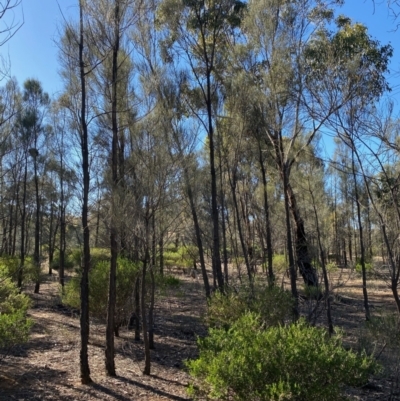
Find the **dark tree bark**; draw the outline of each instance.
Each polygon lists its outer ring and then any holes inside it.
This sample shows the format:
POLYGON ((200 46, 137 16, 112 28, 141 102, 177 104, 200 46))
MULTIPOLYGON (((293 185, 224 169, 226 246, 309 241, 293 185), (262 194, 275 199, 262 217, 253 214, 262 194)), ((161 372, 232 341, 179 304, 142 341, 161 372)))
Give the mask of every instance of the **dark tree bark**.
POLYGON ((352 171, 354 183, 355 195, 355 200, 357 212, 358 227, 359 231, 360 251, 360 261, 362 270, 362 274, 363 292, 364 302, 365 316, 367 321, 371 320, 370 319, 370 313, 368 300, 367 281, 366 275, 365 256, 365 250, 363 234, 363 227, 361 215, 361 206, 359 196, 357 180, 355 168, 354 155, 354 149, 352 149, 352 171))
POLYGON ((88 132, 88 128, 86 118, 86 103, 87 99, 86 94, 86 77, 84 57, 84 37, 83 8, 84 0, 79 0, 79 74, 81 89, 81 106, 79 118, 80 122, 81 147, 82 161, 83 189, 82 216, 83 242, 83 254, 82 273, 80 286, 81 298, 80 325, 81 346, 80 353, 80 375, 82 384, 88 384, 92 382, 90 375, 88 356, 89 328, 89 283, 90 255, 90 234, 88 222, 88 199, 90 182, 88 132))
POLYGON ((23 275, 24 266, 25 258, 25 249, 26 219, 26 203, 27 181, 27 155, 26 153, 25 160, 24 172, 23 187, 22 201, 21 210, 21 222, 20 257, 20 266, 18 270, 17 285, 20 289, 22 287, 23 275))
POLYGON ((117 115, 117 94, 118 72, 118 61, 120 33, 120 15, 119 0, 115 1, 114 16, 114 42, 112 46, 112 86, 111 111, 112 133, 112 144, 111 151, 112 155, 111 162, 112 179, 111 210, 110 237, 111 257, 110 264, 109 287, 107 315, 106 340, 106 348, 105 353, 107 374, 110 376, 116 376, 114 356, 115 352, 114 347, 115 307, 116 303, 116 279, 118 248, 118 231, 116 215, 117 207, 116 203, 117 197, 119 174, 118 175, 119 161, 118 153, 119 141, 119 133, 117 115))
POLYGON ((35 192, 36 207, 35 220, 35 233, 34 256, 34 260, 36 272, 36 281, 34 291, 34 293, 39 293, 40 289, 41 262, 40 259, 40 205, 39 182, 37 168, 37 162, 38 152, 36 148, 37 144, 36 143, 36 133, 35 136, 35 148, 34 148, 36 152, 34 156, 34 170, 35 192))
POLYGON ((267 267, 268 281, 270 285, 273 285, 275 278, 273 270, 273 260, 272 241, 271 228, 269 206, 268 193, 267 188, 267 184, 266 171, 262 154, 261 144, 258 140, 259 161, 261 172, 263 187, 264 203, 265 223, 266 237, 267 259, 267 267))

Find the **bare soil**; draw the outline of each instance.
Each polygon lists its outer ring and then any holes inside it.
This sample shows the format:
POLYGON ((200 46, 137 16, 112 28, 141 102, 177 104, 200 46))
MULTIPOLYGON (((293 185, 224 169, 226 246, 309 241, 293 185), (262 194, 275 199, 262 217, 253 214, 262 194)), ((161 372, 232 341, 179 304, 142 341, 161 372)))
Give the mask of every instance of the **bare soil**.
MULTIPOLYGON (((79 377, 79 352, 80 348, 79 315, 59 304, 57 276, 45 276, 39 294, 33 294, 33 287, 26 288, 26 292, 32 294, 33 305, 28 315, 35 321, 29 342, 13 349, 9 355, 0 361, 0 400, 63 400, 118 400, 122 401, 139 400, 159 401, 164 400, 189 400, 186 390, 190 379, 185 369, 184 361, 197 355, 196 336, 205 336, 206 332, 201 317, 207 307, 200 279, 186 276, 180 273, 182 285, 157 296, 155 315, 155 350, 151 351, 152 369, 150 377, 142 374, 144 364, 143 343, 133 341, 133 332, 122 327, 120 337, 116 339, 116 357, 117 377, 113 378, 106 376, 104 367, 105 325, 98 322, 91 322, 89 352, 89 360, 93 385, 81 385, 79 377)), ((346 269, 332 274, 332 282, 335 287, 333 302, 333 313, 334 325, 341 328, 347 345, 356 348, 365 345, 365 316, 363 306, 361 279, 356 273, 346 269)), ((400 400, 400 384, 399 349, 387 346, 377 338, 375 343, 379 362, 385 367, 380 375, 371 379, 369 385, 359 389, 346 389, 351 400, 380 400, 389 401, 400 400)), ((390 291, 384 281, 375 279, 370 281, 369 290, 371 310, 374 315, 388 312, 396 314, 390 291)), ((316 305, 305 300, 302 307, 305 314, 316 305)), ((324 309, 321 303, 318 324, 324 324, 324 309)), ((282 277, 283 286, 289 285, 288 280, 282 277)), ((369 339, 368 346, 373 345, 369 339)))

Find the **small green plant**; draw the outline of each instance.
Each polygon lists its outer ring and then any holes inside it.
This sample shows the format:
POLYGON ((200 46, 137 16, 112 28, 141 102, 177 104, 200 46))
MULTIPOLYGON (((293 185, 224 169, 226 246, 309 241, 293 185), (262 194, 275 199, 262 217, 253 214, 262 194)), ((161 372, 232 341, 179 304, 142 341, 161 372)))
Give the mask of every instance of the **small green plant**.
MULTIPOLYGON (((132 301, 132 295, 135 281, 140 268, 139 265, 123 258, 119 258, 117 264, 117 283, 116 320, 117 323, 124 320, 129 316, 133 309, 132 301)), ((92 268, 89 274, 90 297, 89 298, 90 312, 92 316, 104 320, 107 314, 108 289, 109 271, 110 266, 108 261, 99 261, 92 268)), ((62 298, 63 303, 73 308, 79 309, 80 305, 80 275, 74 277, 66 284, 62 298)))
POLYGON ((179 287, 182 283, 180 279, 174 276, 170 275, 165 275, 163 276, 158 276, 157 284, 162 287, 179 287))
MULTIPOLYGON (((75 259, 77 255, 74 255, 72 251, 67 251, 65 255, 64 266, 65 269, 71 269, 78 266, 75 259)), ((53 256, 52 265, 52 269, 57 270, 60 268, 60 252, 56 251, 53 256)))
POLYGON ((297 401, 337 401, 343 399, 341 392, 343 385, 359 386, 365 384, 370 374, 378 370, 378 366, 371 357, 346 350, 343 346, 340 335, 330 337, 324 329, 309 326, 302 320, 288 326, 272 327, 266 330, 261 318, 253 313, 248 313, 236 321, 228 330, 221 328, 211 328, 208 337, 198 340, 199 358, 188 362, 187 365, 193 381, 189 389, 189 394, 197 399, 245 401, 249 400, 270 401, 290 400, 297 401))
MULTIPOLYGON (((0 258, 0 269, 3 275, 11 278, 16 283, 18 275, 20 268, 21 263, 19 258, 10 256, 5 256, 0 258)), ((35 266, 31 257, 27 256, 24 261, 24 265, 22 269, 22 276, 23 282, 35 281, 37 277, 37 270, 35 266)))
POLYGON ((321 286, 315 287, 316 286, 311 286, 304 284, 304 294, 307 299, 319 299, 321 298, 323 294, 321 286))
POLYGON ((217 292, 213 295, 209 301, 208 310, 206 317, 206 323, 212 327, 219 327, 228 328, 242 316, 248 312, 253 312, 258 313, 266 326, 275 326, 292 320, 293 299, 290 293, 279 288, 266 286, 260 283, 254 283, 252 289, 248 286, 242 286, 238 289, 227 289, 225 295, 217 292))
POLYGON ((338 270, 338 266, 337 266, 336 262, 331 262, 326 265, 326 269, 328 273, 333 273, 337 271, 338 270))
POLYGON ((191 246, 180 246, 179 248, 171 247, 166 251, 165 250, 163 255, 164 261, 165 266, 169 267, 173 267, 184 268, 182 269, 193 267, 195 261, 197 257, 198 253, 197 247, 191 246))
POLYGON ((32 326, 32 321, 27 318, 27 311, 31 303, 29 298, 25 295, 20 293, 15 284, 10 277, 8 270, 1 266, 0 271, 0 349, 6 350, 16 345, 27 341, 31 326, 32 326))
MULTIPOLYGON (((372 263, 366 262, 365 263, 365 269, 367 273, 371 273, 373 268, 373 267, 372 263)), ((359 273, 363 272, 362 271, 362 265, 360 261, 357 261, 355 268, 355 270, 359 273)))
MULTIPOLYGON (((91 258, 91 266, 95 266, 98 262, 103 261, 109 261, 110 259, 110 251, 109 249, 101 248, 91 248, 90 252, 91 258)), ((68 252, 70 260, 71 260, 74 266, 75 267, 80 268, 82 263, 82 249, 78 248, 75 248, 68 252)))
POLYGON ((288 263, 286 259, 286 256, 281 254, 274 254, 273 257, 273 268, 275 272, 283 273, 284 272, 289 268, 288 263))

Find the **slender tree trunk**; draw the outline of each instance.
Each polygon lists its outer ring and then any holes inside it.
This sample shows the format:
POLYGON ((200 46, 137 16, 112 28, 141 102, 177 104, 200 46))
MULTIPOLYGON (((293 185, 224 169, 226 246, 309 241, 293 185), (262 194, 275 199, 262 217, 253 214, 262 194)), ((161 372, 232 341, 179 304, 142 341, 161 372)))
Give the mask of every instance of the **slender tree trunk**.
POLYGON ((92 382, 90 375, 88 356, 89 326, 89 280, 90 258, 90 235, 88 223, 88 200, 90 181, 89 161, 88 132, 86 117, 86 82, 85 63, 83 58, 84 42, 83 9, 84 0, 79 0, 80 25, 79 40, 79 68, 81 88, 81 108, 79 118, 80 122, 83 184, 82 222, 83 236, 83 260, 81 281, 80 285, 81 299, 80 328, 81 341, 80 358, 80 375, 82 384, 88 384, 92 382))
POLYGON ((270 285, 273 285, 275 278, 273 270, 273 260, 272 241, 271 228, 269 206, 267 184, 266 172, 262 155, 261 145, 259 142, 259 162, 261 171, 263 187, 264 203, 265 222, 266 236, 267 258, 267 262, 268 280, 270 285))
POLYGON ((140 293, 141 283, 140 279, 140 275, 138 275, 135 282, 135 289, 134 293, 135 301, 135 324, 134 328, 135 332, 134 337, 135 341, 140 341, 140 328, 141 314, 140 293))
POLYGON ((304 226, 304 222, 300 215, 295 195, 290 183, 287 183, 286 191, 287 191, 289 200, 290 210, 294 220, 296 228, 296 240, 295 245, 296 251, 297 263, 299 267, 300 272, 306 285, 309 286, 318 287, 318 278, 315 270, 311 263, 311 259, 310 255, 308 242, 304 226))
POLYGON ((293 251, 293 245, 291 228, 290 215, 290 203, 288 187, 288 173, 287 168, 284 164, 282 167, 284 192, 285 212, 286 225, 287 245, 289 263, 289 267, 291 288, 291 292, 294 300, 293 311, 294 318, 297 320, 299 317, 299 312, 298 297, 297 286, 296 279, 297 281, 297 276, 293 251))
POLYGON ((161 276, 163 276, 164 270, 164 240, 163 235, 164 237, 162 230, 160 230, 159 245, 159 272, 161 276))
POLYGON ((26 203, 27 181, 27 155, 25 158, 24 176, 23 185, 22 203, 21 224, 21 231, 20 254, 20 266, 18 270, 17 285, 20 289, 22 287, 23 275, 24 266, 25 258, 25 249, 26 217, 26 203))
POLYGON ((248 256, 248 252, 244 238, 242 228, 239 210, 236 193, 237 182, 236 177, 236 171, 232 171, 232 177, 230 176, 229 178, 231 186, 232 195, 233 199, 234 207, 236 214, 237 226, 240 242, 242 249, 243 256, 244 258, 247 271, 250 285, 252 284, 253 280, 253 276, 252 274, 248 256))
MULTIPOLYGON (((40 204, 39 187, 39 183, 37 169, 37 159, 38 153, 36 153, 34 157, 34 170, 35 192, 36 204, 35 227, 35 235, 34 256, 34 260, 36 272, 36 281, 35 286, 34 293, 39 293, 40 289, 41 264, 40 259, 40 204)), ((37 150, 36 147, 36 139, 35 142, 35 150, 37 150)))
POLYGON ((143 372, 146 375, 150 375, 151 371, 150 346, 148 332, 146 310, 146 281, 147 269, 150 257, 148 248, 149 246, 149 226, 148 216, 146 216, 146 244, 145 257, 143 263, 142 275, 141 290, 141 301, 142 329, 144 345, 145 359, 145 366, 143 372))
POLYGON ((331 305, 330 294, 329 281, 326 267, 324 250, 322 245, 320 228, 317 209, 316 210, 316 205, 314 195, 310 187, 310 191, 315 218, 316 224, 317 234, 317 238, 320 255, 321 264, 323 272, 326 305, 327 317, 329 334, 332 335, 334 331, 333 328, 333 324, 331 312, 331 305))
POLYGON ((220 188, 220 197, 221 211, 222 237, 223 255, 224 277, 225 283, 227 286, 229 281, 228 266, 227 242, 226 239, 226 230, 225 207, 225 195, 223 187, 223 180, 222 159, 221 148, 223 147, 222 138, 220 134, 219 141, 220 143, 218 147, 219 170, 220 188))
POLYGON ((199 252, 199 256, 204 286, 206 297, 209 298, 211 294, 209 282, 205 264, 204 251, 199 223, 192 190, 189 180, 188 173, 186 169, 184 169, 185 178, 186 186, 186 190, 188 195, 192 217, 195 233, 197 245, 199 252))
POLYGON ((208 130, 209 150, 210 164, 211 186, 212 219, 213 229, 213 246, 212 259, 213 271, 216 276, 216 280, 220 291, 224 293, 224 278, 222 272, 220 253, 219 222, 219 216, 217 198, 217 181, 215 165, 215 152, 214 133, 211 88, 211 69, 208 69, 207 73, 206 104, 208 119, 208 130))
POLYGON ((355 198, 357 213, 358 225, 359 231, 360 251, 361 255, 360 260, 362 271, 362 276, 363 292, 364 302, 365 316, 367 321, 371 320, 370 319, 370 313, 368 300, 367 281, 366 275, 365 256, 365 250, 363 236, 363 226, 361 216, 361 208, 356 177, 354 158, 354 150, 352 150, 352 170, 355 188, 355 198))
POLYGON ((118 155, 118 141, 119 133, 117 115, 117 93, 118 71, 119 37, 120 31, 120 5, 119 0, 116 0, 114 11, 114 41, 112 51, 112 87, 111 110, 112 132, 112 158, 111 162, 112 178, 111 210, 110 237, 111 257, 110 264, 109 287, 106 335, 106 348, 105 352, 106 364, 106 371, 109 376, 115 376, 114 343, 115 311, 116 299, 116 279, 118 248, 118 232, 116 216, 118 206, 116 204, 117 200, 118 182, 118 164, 119 160, 118 155))
POLYGON ((149 314, 148 312, 149 320, 149 346, 150 350, 155 348, 154 341, 154 316, 155 294, 155 285, 154 270, 154 265, 152 265, 149 270, 151 281, 151 288, 150 301, 149 314))
POLYGON ((54 251, 53 242, 54 219, 54 210, 52 200, 50 202, 50 211, 49 232, 48 244, 49 252, 48 250, 49 255, 48 262, 49 264, 48 275, 52 275, 52 267, 54 251))

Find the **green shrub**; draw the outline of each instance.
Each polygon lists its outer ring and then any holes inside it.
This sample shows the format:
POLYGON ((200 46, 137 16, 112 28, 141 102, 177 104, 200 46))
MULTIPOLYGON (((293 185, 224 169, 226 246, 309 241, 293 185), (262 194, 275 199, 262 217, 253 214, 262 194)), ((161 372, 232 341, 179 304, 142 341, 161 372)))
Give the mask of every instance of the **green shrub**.
POLYGON ((218 292, 214 293, 209 302, 206 323, 213 327, 219 327, 228 328, 236 321, 247 312, 253 312, 259 314, 265 325, 270 326, 278 325, 291 320, 292 316, 293 300, 290 293, 277 287, 271 287, 256 283, 254 283, 252 291, 248 286, 243 286, 236 290, 228 289, 224 295, 218 292))
POLYGON ((166 275, 160 276, 162 275, 157 275, 156 278, 156 284, 160 287, 164 288, 165 287, 177 287, 181 285, 182 283, 182 281, 178 278, 174 276, 170 275, 166 275))
MULTIPOLYGON (((16 257, 9 256, 5 256, 0 258, 0 269, 1 273, 5 277, 9 277, 15 282, 17 281, 19 269, 20 269, 20 259, 16 257)), ((31 257, 27 256, 25 258, 23 270, 23 282, 30 281, 35 281, 37 277, 37 270, 35 266, 31 257)))
MULTIPOLYGON (((103 261, 110 261, 110 249, 102 248, 90 248, 91 260, 91 266, 96 266, 98 262, 103 261)), ((82 262, 83 250, 79 248, 75 248, 68 252, 69 257, 72 261, 74 267, 81 268, 82 262)))
MULTIPOLYGON (((68 270, 78 266, 76 263, 76 255, 74 255, 72 251, 66 251, 64 259, 64 268, 68 270)), ((61 252, 58 251, 54 252, 52 264, 52 269, 57 270, 60 268, 60 253, 61 252)))
MULTIPOLYGON (((372 263, 366 262, 365 263, 365 269, 367 273, 373 272, 372 271, 373 267, 372 263)), ((357 261, 355 268, 358 273, 361 273, 362 271, 362 266, 360 261, 357 261)))
MULTIPOLYGON (((120 322, 129 316, 133 309, 132 302, 132 295, 136 278, 139 271, 139 265, 123 258, 119 258, 117 264, 116 291, 117 295, 116 308, 116 322, 120 322)), ((90 290, 89 301, 90 312, 92 316, 101 319, 105 319, 107 314, 108 290, 109 275, 110 263, 106 261, 99 261, 92 268, 89 274, 89 286, 90 290)), ((62 298, 63 303, 71 307, 78 309, 80 308, 80 276, 75 276, 66 284, 62 298)))
POLYGON ((197 398, 205 397, 210 400, 263 401, 271 400, 314 401, 334 401, 342 399, 342 385, 360 385, 365 384, 370 374, 377 370, 377 366, 373 359, 363 354, 357 354, 344 348, 339 335, 331 338, 325 330, 309 326, 303 321, 287 326, 272 327, 265 331, 260 317, 251 313, 243 316, 233 324, 229 330, 221 329, 210 329, 209 336, 198 340, 199 358, 188 362, 189 373, 194 380, 189 389, 190 394, 197 398))
POLYGON ((329 262, 326 266, 326 271, 329 273, 333 273, 337 271, 338 270, 338 266, 337 266, 336 262, 329 262))
POLYGON ((27 318, 27 311, 30 306, 30 299, 25 295, 19 293, 19 290, 8 275, 8 272, 3 266, 0 270, 0 334, 0 349, 8 349, 13 346, 27 341, 30 330, 32 324, 31 320, 27 318))
POLYGON ((274 254, 273 257, 273 268, 275 272, 281 272, 279 273, 285 272, 288 268, 289 266, 285 255, 279 254, 274 254))
POLYGON ((172 267, 187 268, 193 267, 194 261, 197 259, 198 251, 197 247, 191 246, 182 246, 176 249, 171 247, 166 251, 165 250, 163 255, 164 259, 164 265, 168 267, 172 267))

